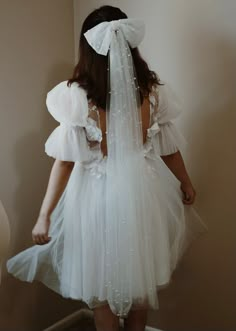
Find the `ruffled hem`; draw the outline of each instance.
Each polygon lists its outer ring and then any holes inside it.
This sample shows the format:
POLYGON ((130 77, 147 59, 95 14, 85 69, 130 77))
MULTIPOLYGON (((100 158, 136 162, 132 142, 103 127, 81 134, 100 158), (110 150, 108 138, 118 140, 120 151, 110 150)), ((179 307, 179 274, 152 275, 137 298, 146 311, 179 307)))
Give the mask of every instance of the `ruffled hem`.
POLYGON ((154 150, 157 155, 163 156, 172 154, 178 151, 182 151, 186 146, 187 142, 183 136, 179 131, 175 125, 175 124, 170 121, 164 124, 158 124, 158 122, 154 122, 154 124, 148 129, 147 136, 147 141, 144 147, 145 155, 147 155, 150 151, 154 150))
POLYGON ((159 155, 163 156, 172 154, 177 152, 178 151, 183 151, 186 146, 187 142, 183 136, 176 127, 174 123, 170 122, 159 126, 160 130, 154 138, 153 136, 153 142, 154 148, 159 155))
POLYGON ((73 161, 73 162, 86 160, 90 159, 91 153, 87 142, 85 133, 84 128, 76 126, 67 126, 64 124, 59 125, 51 134, 45 144, 45 150, 46 154, 56 159, 64 161, 73 161))
POLYGON ((100 300, 107 300, 114 313, 120 314, 119 305, 120 300, 124 300, 125 315, 128 311, 131 303, 147 297, 150 308, 158 309, 158 303, 157 290, 166 286, 170 282, 172 273, 177 266, 181 258, 191 243, 206 231, 206 227, 192 207, 183 205, 178 182, 169 171, 161 159, 157 158, 156 160, 147 160, 148 169, 152 169, 149 176, 145 176, 150 192, 147 199, 146 220, 133 214, 134 220, 133 225, 130 229, 123 221, 120 227, 121 233, 110 231, 108 239, 105 223, 105 176, 92 176, 82 165, 78 164, 74 167, 69 184, 52 215, 49 234, 52 239, 48 244, 42 246, 36 245, 22 252, 8 260, 7 265, 8 271, 21 280, 31 282, 37 279, 64 297, 78 300, 82 300, 89 305, 95 296, 100 300), (116 240, 123 246, 118 255, 110 249, 116 240), (116 307, 115 289, 123 296, 118 302, 116 307), (115 278, 110 279, 110 269, 118 271, 115 278), (122 280, 122 292, 119 285, 122 280))

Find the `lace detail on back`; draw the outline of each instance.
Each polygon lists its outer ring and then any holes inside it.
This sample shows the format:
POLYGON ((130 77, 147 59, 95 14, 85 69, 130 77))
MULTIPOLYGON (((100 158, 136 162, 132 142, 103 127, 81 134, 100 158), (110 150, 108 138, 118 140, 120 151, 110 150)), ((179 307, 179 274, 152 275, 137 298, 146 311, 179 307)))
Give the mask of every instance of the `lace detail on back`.
MULTIPOLYGON (((96 148, 96 149, 101 147, 102 135, 101 125, 100 120, 100 114, 98 109, 97 106, 92 104, 91 100, 89 100, 88 103, 88 115, 87 124, 85 128, 87 140, 89 145, 92 149, 96 148)), ((149 109, 150 115, 148 132, 150 130, 155 123, 157 119, 157 115, 159 102, 159 91, 158 87, 152 87, 152 91, 149 95, 149 104, 150 102, 149 109)))
POLYGON ((100 149, 100 144, 102 140, 102 134, 100 122, 100 117, 98 109, 96 106, 91 104, 91 102, 89 102, 88 105, 88 113, 87 124, 85 127, 86 135, 88 143, 90 147, 90 148, 99 147, 100 149))
POLYGON ((88 117, 92 119, 96 122, 98 127, 100 128, 100 117, 98 109, 96 105, 92 105, 91 102, 92 101, 89 101, 88 106, 88 117))
POLYGON ((159 90, 158 86, 153 86, 152 89, 151 93, 149 94, 150 108, 150 127, 157 119, 157 115, 159 103, 159 90))

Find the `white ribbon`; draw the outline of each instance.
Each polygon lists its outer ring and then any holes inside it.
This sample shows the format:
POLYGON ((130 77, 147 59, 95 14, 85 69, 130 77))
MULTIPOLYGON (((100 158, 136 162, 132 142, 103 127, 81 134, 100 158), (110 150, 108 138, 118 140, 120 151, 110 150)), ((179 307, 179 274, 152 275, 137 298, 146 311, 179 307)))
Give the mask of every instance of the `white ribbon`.
POLYGON ((114 31, 121 30, 124 35, 126 40, 131 48, 135 48, 140 44, 144 37, 145 33, 145 27, 144 22, 138 19, 122 19, 108 22, 103 22, 94 27, 86 32, 84 35, 90 45, 98 54, 106 56, 108 53, 112 38, 112 34, 114 31))

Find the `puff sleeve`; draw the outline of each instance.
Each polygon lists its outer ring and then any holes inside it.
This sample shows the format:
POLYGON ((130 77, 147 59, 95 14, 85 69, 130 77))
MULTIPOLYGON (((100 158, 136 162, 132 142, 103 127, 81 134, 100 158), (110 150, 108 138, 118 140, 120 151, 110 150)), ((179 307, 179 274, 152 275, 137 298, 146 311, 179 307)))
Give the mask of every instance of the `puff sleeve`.
POLYGON ((166 84, 158 86, 158 104, 157 111, 154 117, 154 125, 157 128, 155 137, 153 137, 153 142, 154 148, 161 156, 172 154, 179 150, 183 150, 186 144, 185 139, 177 127, 175 123, 175 119, 177 119, 181 113, 181 104, 179 99, 171 88, 166 84))
POLYGON ((47 94, 46 103, 49 112, 60 124, 50 135, 45 144, 45 152, 52 157, 64 161, 81 161, 88 158, 89 154, 89 150, 84 127, 86 126, 88 111, 87 97, 85 91, 76 84, 75 83, 68 87, 66 80, 56 86, 47 94))

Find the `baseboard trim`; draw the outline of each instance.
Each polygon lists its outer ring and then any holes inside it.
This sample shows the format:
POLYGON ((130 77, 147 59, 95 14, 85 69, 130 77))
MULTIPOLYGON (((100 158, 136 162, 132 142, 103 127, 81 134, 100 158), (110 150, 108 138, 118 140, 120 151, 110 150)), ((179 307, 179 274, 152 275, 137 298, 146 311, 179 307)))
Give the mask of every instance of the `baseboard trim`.
MULTIPOLYGON (((85 308, 83 309, 81 309, 67 316, 49 327, 43 330, 44 331, 61 331, 65 330, 65 328, 69 327, 75 323, 76 322, 84 318, 93 318, 93 311, 85 308)), ((146 329, 146 331, 162 331, 158 329, 157 329, 147 326, 146 329)), ((123 321, 121 318, 120 323, 120 325, 123 326, 123 321)))
POLYGON ((84 318, 93 318, 93 312, 85 308, 83 309, 81 309, 71 314, 60 320, 54 324, 47 328, 42 331, 61 331, 65 329, 67 327, 69 327, 76 322, 84 318))

